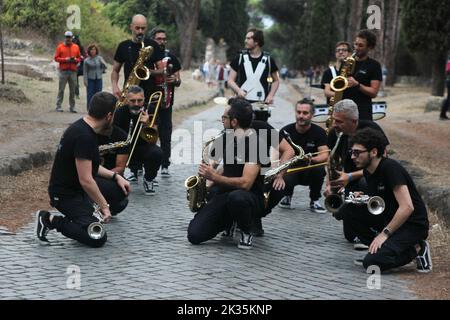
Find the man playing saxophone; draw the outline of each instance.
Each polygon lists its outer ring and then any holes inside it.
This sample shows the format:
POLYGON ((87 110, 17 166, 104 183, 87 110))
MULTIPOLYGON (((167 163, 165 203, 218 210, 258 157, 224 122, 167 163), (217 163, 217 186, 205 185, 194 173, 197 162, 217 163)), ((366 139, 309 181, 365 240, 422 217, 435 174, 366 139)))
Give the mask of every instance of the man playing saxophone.
MULTIPOLYGON (((151 56, 144 62, 149 72, 149 76, 158 74, 162 74, 163 70, 151 70, 154 64, 158 61, 162 60, 164 56, 164 52, 160 48, 158 44, 153 40, 144 37, 148 26, 146 17, 140 14, 133 16, 130 26, 130 28, 132 35, 132 39, 121 42, 118 46, 114 57, 114 61, 111 76, 113 94, 119 98, 122 93, 119 87, 119 76, 122 66, 124 66, 124 81, 126 82, 139 56, 139 52, 143 44, 146 46, 152 46, 153 52, 151 56)), ((148 79, 146 80, 140 81, 139 85, 144 89, 145 98, 147 102, 152 92, 154 92, 152 80, 148 79)))
MULTIPOLYGON (((222 117, 224 128, 228 129, 223 146, 223 172, 217 172, 211 165, 201 164, 199 170, 199 175, 213 182, 219 189, 197 213, 189 224, 187 235, 189 241, 193 244, 199 244, 213 238, 220 232, 231 228, 235 221, 241 231, 241 235, 238 245, 239 249, 251 249, 253 244, 251 230, 254 217, 262 215, 264 209, 263 190, 263 180, 260 174, 261 163, 258 158, 258 151, 254 148, 259 142, 256 134, 250 128, 253 115, 253 110, 251 104, 242 98, 231 100, 222 117)), ((231 231, 228 235, 234 235, 231 231)))

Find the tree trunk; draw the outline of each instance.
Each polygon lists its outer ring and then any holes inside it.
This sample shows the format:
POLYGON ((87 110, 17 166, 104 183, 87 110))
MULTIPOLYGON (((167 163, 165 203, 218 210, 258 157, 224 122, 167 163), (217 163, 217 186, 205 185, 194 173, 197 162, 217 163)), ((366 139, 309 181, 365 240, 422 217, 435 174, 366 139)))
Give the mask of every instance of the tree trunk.
POLYGON ((387 12, 386 21, 386 26, 384 42, 384 57, 383 61, 388 71, 386 82, 386 85, 390 86, 394 85, 396 79, 395 68, 395 60, 397 52, 399 35, 400 26, 399 11, 399 0, 391 0, 386 3, 388 4, 386 8, 387 12))
MULTIPOLYGON (((5 80, 4 63, 4 56, 3 39, 2 30, 1 17, 0 19, 0 46, 1 64, 1 83, 4 84, 5 84, 5 80)), ((0 0, 0 15, 3 11, 3 2, 4 1, 0 0)))
MULTIPOLYGON (((377 39, 377 43, 374 49, 370 55, 371 55, 371 57, 380 62, 382 65, 385 64, 384 57, 384 34, 386 26, 385 21, 385 16, 388 14, 385 14, 385 1, 383 0, 371 0, 368 2, 368 6, 373 5, 377 5, 380 9, 381 14, 380 17, 381 29, 373 29, 369 30, 371 31, 375 34, 377 39)), ((367 12, 364 13, 367 14, 367 12)))
POLYGON ((434 56, 432 67, 432 90, 431 94, 434 96, 444 96, 445 71, 445 67, 447 60, 447 52, 439 52, 434 56))
POLYGON ((363 0, 351 0, 350 14, 349 18, 350 22, 347 29, 346 40, 351 43, 353 43, 357 31, 359 31, 361 24, 363 11, 363 0))
POLYGON ((166 0, 168 5, 174 13, 180 40, 180 55, 182 65, 184 69, 189 69, 191 64, 192 52, 192 48, 198 23, 200 7, 200 0, 166 0))

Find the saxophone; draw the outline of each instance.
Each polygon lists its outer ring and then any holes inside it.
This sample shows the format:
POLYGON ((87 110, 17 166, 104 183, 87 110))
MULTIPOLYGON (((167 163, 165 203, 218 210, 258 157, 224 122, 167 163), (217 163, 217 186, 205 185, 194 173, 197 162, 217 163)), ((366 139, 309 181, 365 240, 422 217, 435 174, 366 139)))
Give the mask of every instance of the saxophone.
POLYGON ((145 47, 143 40, 141 43, 141 47, 137 61, 133 67, 127 80, 122 91, 122 93, 115 106, 116 109, 121 107, 125 104, 129 87, 133 85, 139 85, 140 81, 144 81, 149 79, 150 75, 150 70, 145 65, 146 60, 152 55, 154 48, 150 46, 145 47))
POLYGON ((328 135, 330 129, 332 125, 332 117, 334 109, 335 104, 342 99, 343 95, 343 91, 348 88, 348 82, 347 77, 353 73, 356 61, 355 59, 356 51, 351 56, 346 58, 338 76, 335 77, 331 80, 330 85, 331 88, 335 93, 334 97, 331 97, 329 107, 328 113, 328 117, 326 121, 326 130, 328 135))
POLYGON ((133 121, 134 120, 130 119, 130 123, 128 135, 126 140, 122 141, 119 141, 98 146, 99 152, 99 154, 102 156, 109 151, 127 146, 132 142, 132 137, 131 132, 133 125, 133 121))
MULTIPOLYGON (((342 160, 340 156, 336 154, 337 149, 343 135, 343 132, 340 132, 337 137, 337 141, 330 154, 329 159, 329 163, 327 169, 328 169, 329 179, 331 181, 338 179, 339 175, 338 171, 342 170, 342 160)), ((344 203, 344 199, 338 192, 337 188, 331 188, 331 194, 326 197, 324 201, 324 204, 327 210, 332 213, 336 213, 341 207, 344 203)))
MULTIPOLYGON (((185 181, 184 185, 187 190, 187 195, 188 205, 191 211, 195 213, 201 209, 206 202, 207 191, 206 180, 205 178, 198 175, 193 175, 188 177, 185 181)), ((202 162, 205 164, 209 164, 209 158, 207 155, 208 146, 216 140, 225 134, 225 128, 220 134, 212 138, 205 143, 202 152, 202 162)))

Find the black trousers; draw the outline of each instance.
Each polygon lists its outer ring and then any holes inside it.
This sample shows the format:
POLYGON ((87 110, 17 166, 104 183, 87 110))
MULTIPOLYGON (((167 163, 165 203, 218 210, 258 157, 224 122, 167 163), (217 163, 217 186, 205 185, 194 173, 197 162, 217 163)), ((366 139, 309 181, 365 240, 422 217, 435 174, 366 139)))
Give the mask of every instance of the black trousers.
POLYGON ((132 155, 132 158, 129 166, 131 171, 136 174, 138 169, 142 168, 143 164, 145 171, 145 179, 149 181, 153 180, 156 176, 161 164, 163 153, 160 147, 156 145, 151 145, 147 143, 139 145, 139 141, 132 155))
POLYGON ((110 210, 112 215, 116 215, 121 212, 127 207, 128 203, 128 199, 123 191, 116 182, 111 180, 100 177, 95 177, 95 180, 102 194, 110 206, 110 210))
POLYGON ((447 97, 443 104, 441 109, 440 116, 446 116, 446 112, 449 110, 450 106, 450 80, 446 80, 447 92, 447 97))
POLYGON ((94 209, 92 203, 87 194, 84 193, 72 196, 50 195, 50 204, 63 214, 65 217, 54 216, 52 223, 52 228, 56 228, 57 231, 62 233, 66 237, 79 241, 79 242, 91 247, 102 247, 107 240, 106 232, 102 238, 95 240, 89 237, 87 229, 90 224, 94 222, 98 222, 98 219, 93 216, 94 209))
POLYGON ((215 193, 203 208, 199 211, 189 223, 187 235, 189 241, 193 244, 199 244, 215 237, 220 232, 231 226, 235 220, 238 226, 243 233, 250 233, 252 224, 256 217, 261 216, 263 205, 263 198, 252 192, 241 190, 235 190, 230 192, 220 193, 215 193))
MULTIPOLYGON (((379 267, 382 272, 394 268, 400 267, 409 263, 418 255, 415 246, 422 240, 428 238, 428 228, 406 222, 385 241, 375 254, 368 253, 363 260, 363 265, 366 269, 370 266, 375 265, 379 267)), ((347 227, 365 244, 369 246, 377 235, 385 226, 382 220, 384 215, 373 216, 371 219, 355 212, 347 216, 347 227)), ((366 209, 368 215, 371 215, 366 209)))
POLYGON ((162 108, 159 110, 158 121, 158 128, 159 134, 160 144, 163 154, 161 163, 161 167, 166 168, 170 167, 171 146, 172 126, 173 128, 172 121, 172 105, 168 108, 162 108))
POLYGON ((285 188, 282 190, 273 190, 270 184, 270 193, 268 203, 266 210, 266 214, 270 213, 273 208, 280 202, 283 197, 287 195, 292 196, 294 191, 294 187, 298 185, 309 186, 310 192, 309 194, 311 201, 317 201, 321 196, 321 190, 324 180, 326 174, 324 168, 314 168, 309 170, 292 174, 287 174, 283 177, 286 184, 285 188))

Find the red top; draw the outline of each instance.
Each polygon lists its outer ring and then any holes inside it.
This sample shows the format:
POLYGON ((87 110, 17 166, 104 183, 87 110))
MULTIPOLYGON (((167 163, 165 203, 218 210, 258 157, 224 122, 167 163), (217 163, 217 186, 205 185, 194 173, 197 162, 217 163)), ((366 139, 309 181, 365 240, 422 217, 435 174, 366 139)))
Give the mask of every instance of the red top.
POLYGON ((450 72, 450 59, 447 63, 446 68, 446 72, 450 72))
POLYGON ((59 63, 60 70, 66 70, 77 71, 77 64, 81 61, 80 50, 78 45, 73 43, 69 45, 64 44, 66 43, 61 43, 56 49, 55 57, 55 61, 59 63), (72 61, 68 61, 65 59, 72 57, 75 59, 72 61))

